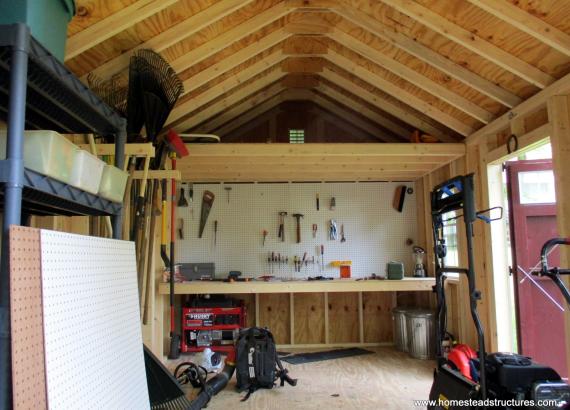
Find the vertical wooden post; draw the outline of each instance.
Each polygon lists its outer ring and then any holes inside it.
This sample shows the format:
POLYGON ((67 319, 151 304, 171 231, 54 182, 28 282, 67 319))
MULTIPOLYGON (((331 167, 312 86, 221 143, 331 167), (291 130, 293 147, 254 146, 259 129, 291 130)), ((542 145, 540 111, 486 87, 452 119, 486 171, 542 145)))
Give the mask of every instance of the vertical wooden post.
POLYGON ((289 293, 290 299, 290 344, 293 345, 295 344, 295 340, 294 336, 295 332, 295 323, 294 316, 295 318, 294 305, 294 293, 289 293))
POLYGON ((260 309, 259 304, 260 306, 259 299, 259 293, 256 293, 255 296, 255 326, 258 327, 260 326, 260 309))
MULTIPOLYGON (((552 126, 551 140, 552 150, 552 158, 555 180, 555 184, 557 203, 557 223, 559 236, 570 237, 570 172, 567 161, 570 156, 570 96, 565 95, 563 96, 554 96, 549 99, 547 103, 549 120, 552 126)), ((567 364, 570 369, 570 311, 566 309, 565 314, 566 352, 567 364)), ((560 248, 560 262, 562 267, 566 267, 570 266, 570 250, 566 245, 560 248)), ((570 285, 568 278, 565 278, 567 286, 570 285)))
POLYGON ((423 177, 423 189, 424 215, 425 243, 426 259, 426 276, 435 276, 435 255, 433 249, 432 221, 431 210, 431 199, 430 194, 433 187, 432 177, 431 173, 423 177))
POLYGON ((364 321, 363 308, 364 310, 363 303, 363 296, 362 292, 358 292, 358 304, 359 326, 359 341, 360 343, 364 343, 364 321))
MULTIPOLYGON (((483 262, 481 272, 484 283, 483 285, 487 296, 484 302, 486 306, 487 317, 486 336, 486 343, 492 351, 497 351, 498 347, 495 302, 495 293, 492 251, 492 245, 490 225, 481 221, 477 221, 480 227, 480 231, 479 246, 477 250, 483 262)), ((477 203, 478 209, 489 209, 489 197, 488 166, 486 156, 488 150, 486 144, 482 144, 479 148, 479 183, 476 188, 480 193, 477 203)))
POLYGON ((329 300, 328 296, 329 296, 327 292, 325 292, 324 295, 324 316, 325 324, 324 322, 325 328, 325 344, 329 344, 330 343, 329 326, 329 300))

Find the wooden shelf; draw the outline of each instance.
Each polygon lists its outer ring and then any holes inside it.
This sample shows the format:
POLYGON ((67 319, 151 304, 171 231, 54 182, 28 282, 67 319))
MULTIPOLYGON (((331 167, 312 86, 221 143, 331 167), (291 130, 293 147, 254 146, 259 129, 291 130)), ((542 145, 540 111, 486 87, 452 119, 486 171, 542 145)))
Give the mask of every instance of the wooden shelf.
POLYGON ((186 181, 203 182, 251 182, 356 181, 413 181, 454 160, 465 155, 465 144, 357 143, 257 144, 244 143, 230 144, 221 144, 193 144, 188 147, 190 154, 179 161, 178 166, 182 173, 182 179, 186 181))
MULTIPOLYGON (((218 282, 200 281, 175 284, 175 294, 215 294, 276 293, 304 293, 327 292, 380 292, 403 291, 431 291, 435 283, 435 278, 406 278, 402 280, 365 280, 343 279, 324 281, 298 281, 268 282, 256 281, 227 283, 229 282, 218 282)), ((169 283, 160 283, 159 288, 159 294, 169 294, 169 283)))

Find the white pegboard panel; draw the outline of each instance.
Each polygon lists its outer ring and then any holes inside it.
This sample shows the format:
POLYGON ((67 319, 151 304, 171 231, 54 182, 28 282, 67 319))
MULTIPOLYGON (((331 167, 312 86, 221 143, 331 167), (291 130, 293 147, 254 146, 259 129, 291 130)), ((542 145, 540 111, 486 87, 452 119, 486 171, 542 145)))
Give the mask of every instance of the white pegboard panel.
POLYGON ((289 260, 288 267, 274 265, 273 275, 286 278, 304 278, 321 274, 338 277, 339 269, 328 265, 331 260, 352 260, 352 277, 363 277, 375 273, 384 273, 387 261, 396 260, 404 262, 407 276, 412 274, 413 264, 411 247, 406 245, 407 238, 417 241, 416 194, 407 194, 402 214, 391 208, 394 191, 401 183, 376 182, 358 183, 295 183, 221 184, 194 184, 194 208, 177 208, 177 218, 184 218, 184 239, 176 242, 176 262, 193 263, 215 262, 217 278, 225 278, 230 270, 238 270, 249 278, 271 273, 267 259, 271 251, 287 256, 289 260), (198 238, 202 193, 208 189, 216 195, 202 238, 198 238), (317 260, 321 256, 317 253, 320 244, 324 245, 325 272, 321 272, 320 263, 303 267, 300 273, 295 273, 293 267, 293 255, 302 257, 304 252, 317 260), (281 242, 277 239, 279 210, 288 212, 285 225, 286 241, 281 242), (330 218, 336 220, 339 232, 339 241, 328 240, 328 227, 330 218), (305 214, 301 221, 301 244, 296 243, 296 223, 293 213, 305 214), (344 224, 346 242, 340 243, 340 224, 344 224), (214 248, 214 220, 218 221, 217 244, 214 248), (332 212, 328 205, 332 197, 336 197, 336 209, 332 212), (317 238, 312 238, 312 224, 318 224, 317 238), (269 233, 262 248, 262 232, 265 228, 269 233), (316 210, 316 193, 320 195, 320 211, 316 210), (231 187, 229 204, 225 186, 231 187))
POLYGON ((130 242, 41 230, 41 251, 47 390, 50 409, 149 409, 149 398, 145 372, 137 286, 134 243, 130 242))

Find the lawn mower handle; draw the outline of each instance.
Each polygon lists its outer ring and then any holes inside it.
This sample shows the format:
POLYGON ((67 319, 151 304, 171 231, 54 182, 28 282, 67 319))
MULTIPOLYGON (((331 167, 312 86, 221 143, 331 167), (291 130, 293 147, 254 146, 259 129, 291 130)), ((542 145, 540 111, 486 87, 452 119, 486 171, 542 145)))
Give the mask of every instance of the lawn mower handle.
MULTIPOLYGON (((543 246, 541 250, 541 270, 540 275, 548 275, 549 270, 547 257, 549 252, 554 246, 559 245, 570 245, 570 238, 554 238, 547 241, 543 246)), ((558 270, 558 273, 562 274, 566 274, 570 273, 570 270, 565 269, 563 270, 558 270)))
POLYGON ((556 285, 560 290, 569 306, 570 306, 570 292, 569 290, 560 277, 560 275, 566 274, 570 274, 570 269, 561 269, 557 267, 549 268, 547 259, 549 250, 557 245, 570 245, 570 238, 554 238, 547 241, 543 246, 541 252, 541 270, 537 272, 531 272, 535 275, 549 277, 556 285))

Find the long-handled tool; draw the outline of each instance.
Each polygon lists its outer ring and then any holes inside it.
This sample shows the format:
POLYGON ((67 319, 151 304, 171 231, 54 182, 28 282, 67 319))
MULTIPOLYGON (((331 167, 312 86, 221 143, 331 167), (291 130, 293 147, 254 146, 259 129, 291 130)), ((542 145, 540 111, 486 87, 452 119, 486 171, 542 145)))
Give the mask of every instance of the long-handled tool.
POLYGON ((207 220, 215 199, 215 194, 210 191, 206 190, 203 194, 200 220, 199 233, 199 238, 202 238, 203 233, 207 220))
POLYGON ((302 214, 297 213, 292 215, 292 216, 296 218, 296 242, 299 243, 301 242, 301 236, 300 223, 300 219, 304 217, 304 215, 302 214))
POLYGON ((283 243, 285 240, 285 235, 284 226, 285 216, 287 216, 287 212, 282 211, 280 212, 279 213, 279 225, 278 236, 281 240, 283 243))
POLYGON ((322 245, 320 246, 321 260, 321 265, 322 271, 323 273, 325 268, 324 261, 324 245, 322 245))
MULTIPOLYGON (((177 359, 180 354, 180 335, 175 333, 174 289, 175 263, 175 251, 176 229, 175 225, 176 203, 176 178, 171 178, 171 231, 170 254, 170 316, 171 314, 170 333, 171 338, 170 342, 169 359, 177 359)), ((172 170, 176 170, 176 164, 177 156, 181 158, 189 154, 188 150, 176 132, 170 129, 166 137, 171 153, 171 166, 172 170)))

